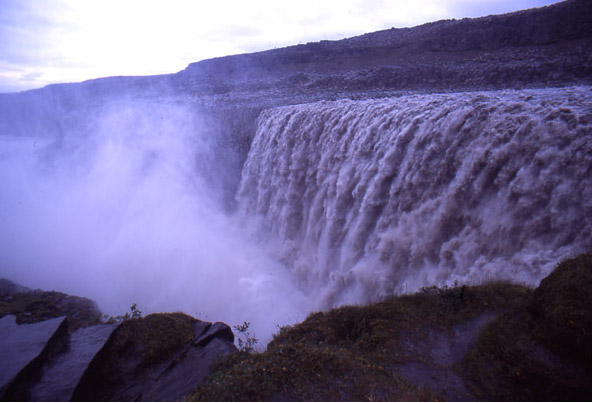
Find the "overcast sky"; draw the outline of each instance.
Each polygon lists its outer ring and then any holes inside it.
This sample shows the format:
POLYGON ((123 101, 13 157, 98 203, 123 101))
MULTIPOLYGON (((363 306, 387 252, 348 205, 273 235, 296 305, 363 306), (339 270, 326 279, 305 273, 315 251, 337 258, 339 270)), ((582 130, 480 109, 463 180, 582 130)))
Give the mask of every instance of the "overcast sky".
POLYGON ((393 27, 402 28, 442 19, 485 16, 552 4, 555 0, 303 0, 245 0, 241 1, 221 0, 194 1, 179 0, 0 0, 0 93, 40 87, 57 82, 75 82, 93 78, 117 75, 146 75, 178 72, 192 62, 219 56, 257 51, 322 40, 335 40, 393 27))

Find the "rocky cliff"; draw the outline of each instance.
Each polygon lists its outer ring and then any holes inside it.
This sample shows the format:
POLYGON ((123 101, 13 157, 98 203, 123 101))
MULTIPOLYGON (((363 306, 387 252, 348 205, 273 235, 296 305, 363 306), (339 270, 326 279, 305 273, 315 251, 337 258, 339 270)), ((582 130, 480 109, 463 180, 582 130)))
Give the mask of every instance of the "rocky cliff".
POLYGON ((592 70, 592 6, 589 2, 573 0, 546 7, 508 14, 472 19, 439 21, 412 28, 386 30, 337 41, 324 41, 251 54, 224 57, 191 64, 183 71, 171 77, 171 81, 177 88, 197 94, 228 95, 231 102, 242 99, 264 104, 293 103, 352 95, 363 96, 391 91, 440 91, 547 86, 573 83, 590 82, 592 70), (261 98, 258 93, 267 95, 261 98))
POLYGON ((174 74, 140 77, 110 77, 91 80, 76 84, 57 84, 19 94, 4 94, 0 96, 0 112, 4 119, 2 130, 9 126, 6 116, 21 109, 48 119, 64 119, 62 111, 84 108, 121 97, 146 97, 191 102, 201 110, 222 110, 235 107, 259 109, 273 106, 347 97, 366 97, 413 91, 427 92, 574 85, 592 82, 592 4, 585 0, 568 0, 550 6, 501 15, 470 19, 439 21, 412 28, 384 30, 338 41, 323 41, 254 53, 229 56, 192 63, 184 70, 174 74))
POLYGON ((229 56, 192 63, 184 70, 174 74, 140 77, 112 77, 96 79, 74 84, 55 84, 41 89, 12 94, 0 94, 0 134, 24 135, 46 131, 61 134, 85 130, 85 117, 94 113, 100 106, 120 100, 156 100, 187 105, 208 122, 207 127, 216 141, 218 160, 235 173, 232 178, 213 176, 211 182, 228 181, 228 196, 235 191, 239 174, 255 130, 255 120, 261 110, 268 107, 331 99, 390 96, 411 92, 433 92, 488 89, 560 86, 592 83, 592 3, 585 0, 568 0, 550 6, 502 15, 496 15, 473 19, 439 21, 412 28, 386 30, 337 41, 324 41, 248 54, 229 56))
MULTIPOLYGON (((563 87, 564 99, 577 113, 577 118, 555 100, 535 97, 537 113, 557 127, 551 139, 564 154, 562 158, 548 157, 564 175, 587 179, 589 170, 586 136, 590 118, 586 86, 592 85, 592 1, 570 0, 547 7, 498 16, 436 22, 413 28, 385 30, 339 41, 327 41, 197 62, 178 73, 151 77, 108 77, 75 84, 62 84, 16 94, 0 94, 0 135, 17 138, 33 135, 50 139, 41 156, 84 150, 97 122, 89 119, 104 108, 122 101, 135 106, 151 125, 162 120, 160 105, 181 105, 199 115, 201 135, 208 140, 208 155, 195 155, 197 170, 227 209, 233 209, 242 171, 258 127, 257 120, 266 116, 285 135, 285 156, 297 156, 290 142, 301 127, 294 123, 292 132, 285 132, 281 114, 295 117, 304 107, 290 105, 337 99, 346 106, 370 108, 381 125, 378 110, 360 99, 389 98, 409 102, 403 95, 432 93, 453 91, 460 102, 482 102, 493 94, 479 95, 475 90, 563 87), (563 140, 565 126, 582 130, 571 137, 582 144, 574 153, 563 140), (260 112, 277 105, 288 107, 274 111, 260 112), (573 164, 581 171, 578 176, 570 175, 573 164), (472 96, 463 96, 460 91, 472 91, 472 96)), ((220 365, 216 373, 194 397, 202 399, 293 399, 302 400, 423 399, 590 399, 589 336, 589 254, 575 261, 578 271, 575 280, 556 273, 535 290, 509 284, 422 290, 418 295, 406 296, 367 307, 351 307, 312 315, 305 323, 282 330, 264 355, 235 355, 220 365)), ((207 370, 219 355, 234 352, 231 330, 223 324, 202 322, 182 314, 165 314, 132 319, 116 326, 97 322, 98 310, 92 301, 55 292, 32 291, 7 282, 0 282, 3 335, 2 355, 0 395, 3 399, 34 400, 169 400, 182 398, 204 381, 207 370), (18 348, 27 351, 27 355, 10 355, 18 348)), ((549 246, 547 225, 558 211, 575 210, 579 215, 565 227, 577 229, 586 242, 586 204, 570 194, 574 186, 542 180, 545 185, 566 190, 549 217, 536 213, 530 214, 549 246)), ((513 179, 523 163, 509 156, 492 161, 486 156, 477 165, 489 182, 500 173, 513 179)), ((453 199, 471 205, 449 209, 461 214, 458 219, 441 221, 443 234, 451 228, 464 229, 465 211, 474 204, 461 186, 453 199)), ((530 94, 514 96, 508 116, 523 124, 521 103, 534 100, 530 94)), ((488 123, 491 103, 483 103, 474 115, 468 114, 457 122, 488 123)), ((533 141, 528 124, 519 130, 505 130, 510 119, 501 116, 502 132, 524 134, 533 141)), ((513 192, 507 199, 515 204, 523 187, 503 186, 513 192)), ((432 116, 454 118, 454 105, 432 116)), ((311 181, 319 179, 318 170, 303 170, 311 181)), ((431 184, 435 177, 422 173, 417 179, 431 184)), ((149 168, 156 154, 151 152, 141 169, 149 168)), ((431 149, 418 141, 418 155, 431 149)), ((446 168, 438 172, 456 177, 456 171, 446 168)), ((466 138, 450 131, 452 142, 466 138)), ((536 164, 531 171, 538 178, 542 168, 536 164)), ((466 163, 470 158, 454 158, 450 162, 466 163)), ((527 208, 546 205, 535 199, 527 208)), ((143 121, 132 114, 130 126, 143 121)), ((413 199, 402 210, 411 209, 418 198, 413 199)), ((583 202, 589 188, 579 189, 583 202)), ((575 236, 560 240, 571 246, 575 236)), ((361 156, 373 154, 360 146, 361 156)), ((543 252, 531 253, 535 262, 543 252)), ((301 121, 316 119, 313 112, 301 121)), ((511 152, 527 155, 520 147, 511 152)), ((328 115, 340 117, 338 108, 328 115)), ((270 158, 270 166, 283 167, 270 158)), ((459 127, 455 120, 445 127, 459 127)), ((374 215, 374 203, 366 209, 374 215)), ((387 251, 384 256, 403 256, 387 251)), ((257 171, 255 156, 251 168, 257 171)))

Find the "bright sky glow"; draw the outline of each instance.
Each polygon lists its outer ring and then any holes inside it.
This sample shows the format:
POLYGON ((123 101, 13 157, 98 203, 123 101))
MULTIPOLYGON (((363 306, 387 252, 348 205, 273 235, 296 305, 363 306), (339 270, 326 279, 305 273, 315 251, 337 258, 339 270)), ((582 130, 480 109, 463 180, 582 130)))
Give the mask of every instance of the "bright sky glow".
POLYGON ((237 1, 227 0, 205 1, 177 0, 0 0, 0 92, 10 92, 39 87, 55 82, 73 82, 112 75, 146 75, 178 72, 192 62, 214 57, 258 51, 322 40, 335 40, 384 29, 408 27, 442 19, 472 17, 503 13, 551 4, 557 0, 403 0, 305 0, 293 1, 261 0, 237 1))

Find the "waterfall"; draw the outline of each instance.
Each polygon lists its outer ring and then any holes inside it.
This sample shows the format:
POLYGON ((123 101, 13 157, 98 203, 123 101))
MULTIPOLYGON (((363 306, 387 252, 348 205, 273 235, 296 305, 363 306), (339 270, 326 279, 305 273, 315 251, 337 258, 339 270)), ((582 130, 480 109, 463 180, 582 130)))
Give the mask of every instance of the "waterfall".
POLYGON ((515 91, 511 90, 403 96, 385 99, 328 101, 267 109, 259 117, 258 126, 243 172, 237 196, 241 217, 257 217, 256 236, 291 270, 304 292, 320 294, 326 305, 367 301, 433 284, 476 283, 499 278, 535 285, 560 259, 592 248, 592 90, 589 86, 515 91))

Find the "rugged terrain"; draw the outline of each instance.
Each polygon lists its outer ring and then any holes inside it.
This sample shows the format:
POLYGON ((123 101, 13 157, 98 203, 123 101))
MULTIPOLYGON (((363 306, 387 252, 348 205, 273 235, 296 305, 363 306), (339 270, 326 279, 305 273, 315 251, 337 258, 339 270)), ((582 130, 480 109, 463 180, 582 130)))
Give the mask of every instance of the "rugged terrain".
POLYGON ((203 119, 207 137, 215 138, 216 161, 232 171, 233 175, 213 176, 210 181, 224 183, 227 204, 231 205, 242 167, 256 129, 256 118, 264 108, 323 100, 372 98, 418 92, 422 93, 511 88, 534 88, 592 83, 592 3, 585 0, 568 0, 550 6, 502 15, 496 15, 473 19, 439 21, 412 28, 386 30, 337 41, 324 41, 248 54, 230 56, 200 61, 175 74, 141 77, 107 77, 71 84, 54 84, 41 89, 11 94, 0 94, 0 133, 15 135, 48 132, 61 136, 86 130, 84 117, 90 115, 103 105, 120 100, 150 100, 187 105, 203 119))
POLYGON ((588 290, 592 282, 592 255, 587 254, 563 262, 534 289, 508 283, 492 283, 474 287, 426 288, 416 294, 397 297, 370 306, 350 306, 310 315, 304 322, 281 330, 262 354, 238 353, 223 360, 209 379, 192 397, 198 400, 292 401, 443 400, 449 401, 500 400, 553 401, 588 400, 592 397, 591 336, 592 322, 591 299, 588 290))
POLYGON ((51 291, 31 290, 4 279, 0 279, 0 330, 3 336, 0 343, 0 401, 175 401, 190 393, 203 382, 212 364, 220 358, 236 351, 233 332, 226 324, 204 322, 182 313, 151 314, 145 317, 133 305, 129 314, 108 318, 102 315, 95 303, 87 299, 51 291))
MULTIPOLYGON (((237 351, 232 344, 234 336, 228 325, 203 322, 181 313, 150 315, 144 318, 135 309, 118 325, 100 323, 93 313, 83 328, 69 327, 67 322, 81 320, 74 303, 64 312, 56 310, 59 300, 39 299, 28 304, 20 303, 27 294, 32 299, 44 294, 21 288, 5 280, 0 324, 5 334, 0 349, 5 354, 0 389, 2 400, 116 400, 176 400, 187 396, 192 400, 221 401, 300 400, 304 401, 427 400, 538 400, 589 400, 592 396, 591 338, 592 320, 590 289, 592 285, 592 254, 585 254, 563 262, 534 289, 512 283, 492 283, 475 286, 428 287, 415 294, 395 297, 367 306, 349 306, 312 314, 302 323, 282 328, 263 352, 254 352, 248 325, 235 328, 241 349, 237 351), (9 314, 31 319, 34 324, 16 326, 7 322, 9 314), (53 336, 44 342, 31 342, 43 333, 53 336), (17 328, 25 329, 27 336, 14 339, 17 328), (19 354, 7 353, 10 348, 17 348, 19 354), (40 318, 40 308, 49 314, 40 318)), ((84 310, 88 301, 77 297, 68 297, 84 310)))
MULTIPOLYGON (((29 112, 59 124, 75 109, 122 97, 173 98, 180 102, 192 102, 197 108, 212 112, 240 106, 244 111, 230 124, 236 124, 249 115, 248 109, 260 109, 266 107, 348 97, 361 98, 410 92, 452 91, 557 86, 592 83, 592 4, 585 0, 568 0, 550 6, 502 15, 496 15, 473 19, 439 21, 412 28, 392 29, 336 41, 323 41, 254 53, 222 57, 193 63, 178 73, 158 76, 102 78, 74 84, 58 84, 18 94, 5 94, 0 97, 0 110, 5 114, 26 107, 29 112), (43 92, 50 95, 43 103, 34 105, 30 102, 43 92), (69 113, 57 115, 58 110, 69 113)), ((0 127, 10 127, 10 121, 4 121, 0 127)))
MULTIPOLYGON (((0 392, 3 399, 149 400, 180 399, 188 395, 197 400, 590 400, 592 396, 591 317, 592 255, 586 254, 564 262, 535 289, 509 283, 491 283, 478 286, 453 285, 443 288, 425 288, 416 294, 393 297, 374 305, 346 307, 312 314, 303 323, 283 328, 263 352, 253 353, 248 327, 238 328, 243 350, 233 354, 232 335, 227 325, 206 323, 180 313, 142 317, 134 310, 120 323, 102 323, 100 311, 92 301, 52 291, 30 290, 7 281, 0 282, 0 313, 3 325, 15 342, 31 342, 26 356, 14 356, 13 366, 3 365, 0 392), (219 353, 227 354, 204 384, 206 374, 219 353), (194 375, 188 383, 172 383, 187 371, 194 375), (41 335, 37 340, 21 340, 20 334, 41 335), (75 376, 59 380, 65 367, 75 376), (193 365, 206 356, 197 374, 193 365)), ((203 163, 226 168, 210 170, 206 179, 223 190, 222 200, 232 210, 242 170, 262 109, 325 100, 394 97, 404 94, 592 85, 592 1, 570 0, 550 6, 504 15, 436 22, 413 28, 385 30, 339 41, 325 41, 249 54, 200 61, 175 74, 147 77, 109 77, 73 84, 61 84, 16 94, 0 94, 0 135, 21 136, 42 133, 55 137, 56 148, 66 136, 82 136, 91 123, 84 118, 118 99, 189 106, 202 119, 207 138, 214 139, 213 152, 203 163)), ((10 345, 2 351, 15 351, 10 345)))

